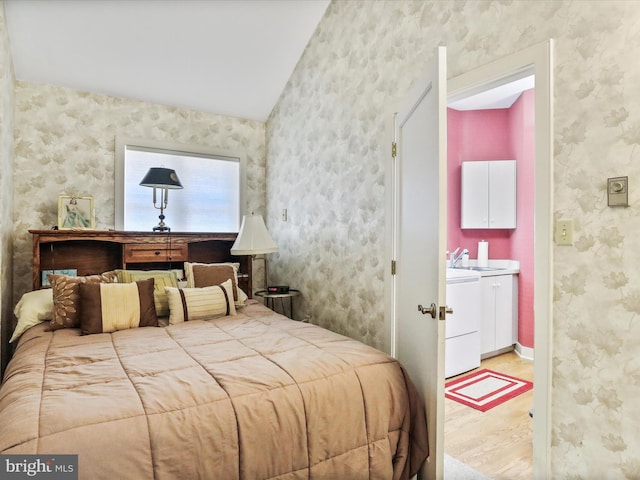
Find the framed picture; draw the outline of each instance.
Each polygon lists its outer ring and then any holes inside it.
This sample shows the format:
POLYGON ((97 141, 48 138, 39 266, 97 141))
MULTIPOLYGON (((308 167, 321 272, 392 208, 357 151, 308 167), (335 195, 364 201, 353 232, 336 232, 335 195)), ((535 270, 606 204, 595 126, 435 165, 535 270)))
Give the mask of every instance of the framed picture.
POLYGON ((58 201, 58 227, 60 230, 71 229, 94 229, 95 225, 95 217, 93 196, 60 195, 58 201))
POLYGON ((77 269, 58 269, 54 270, 41 270, 41 286, 46 287, 51 286, 47 276, 49 274, 57 274, 75 277, 77 276, 77 269))

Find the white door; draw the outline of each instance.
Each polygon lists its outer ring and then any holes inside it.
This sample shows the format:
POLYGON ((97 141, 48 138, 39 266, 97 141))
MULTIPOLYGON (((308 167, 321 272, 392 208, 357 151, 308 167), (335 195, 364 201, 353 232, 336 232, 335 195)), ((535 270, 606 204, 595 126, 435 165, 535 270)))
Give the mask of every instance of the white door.
POLYGON ((446 189, 446 47, 438 47, 435 57, 429 64, 426 74, 417 82, 396 116, 396 136, 397 151, 394 180, 395 194, 394 222, 394 257, 396 265, 393 299, 393 336, 392 348, 395 355, 405 367, 425 400, 428 425, 430 454, 422 473, 422 478, 442 478, 444 455, 444 360, 445 322, 438 319, 441 307, 445 306, 446 189), (418 310, 420 304, 426 313, 434 304, 435 318, 418 310))

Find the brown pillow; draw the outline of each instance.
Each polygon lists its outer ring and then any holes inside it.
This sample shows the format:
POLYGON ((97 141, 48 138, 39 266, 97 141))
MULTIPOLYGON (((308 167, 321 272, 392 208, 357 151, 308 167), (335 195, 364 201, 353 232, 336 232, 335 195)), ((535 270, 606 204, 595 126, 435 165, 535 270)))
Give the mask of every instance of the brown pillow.
POLYGON ((79 297, 79 285, 86 283, 111 283, 117 281, 117 277, 115 271, 110 271, 102 274, 74 277, 56 274, 48 274, 47 277, 51 285, 53 292, 53 314, 48 330, 56 330, 62 328, 77 328, 80 326, 78 301, 79 297))
POLYGON ((238 296, 236 276, 236 270, 232 265, 226 264, 192 264, 191 267, 193 279, 193 288, 199 288, 213 286, 222 284, 227 280, 231 280, 232 284, 232 289, 234 301, 238 301, 238 296))
POLYGON ((158 325, 154 297, 154 278, 124 284, 116 283, 85 283, 79 285, 80 308, 81 312, 80 326, 83 334, 107 333, 126 329, 158 325))

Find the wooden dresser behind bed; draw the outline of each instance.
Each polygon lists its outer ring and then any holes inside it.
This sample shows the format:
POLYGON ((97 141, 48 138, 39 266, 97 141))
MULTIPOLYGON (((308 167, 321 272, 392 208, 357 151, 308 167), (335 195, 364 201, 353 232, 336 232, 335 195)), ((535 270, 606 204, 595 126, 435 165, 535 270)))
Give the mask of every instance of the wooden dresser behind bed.
POLYGON ((239 286, 252 298, 252 276, 250 256, 234 256, 230 254, 230 249, 236 239, 237 233, 158 233, 146 232, 83 230, 28 230, 33 236, 33 289, 41 289, 42 270, 77 269, 77 275, 89 275, 120 268, 127 269, 182 269, 184 261, 205 263, 236 262, 240 263, 238 278, 239 286))

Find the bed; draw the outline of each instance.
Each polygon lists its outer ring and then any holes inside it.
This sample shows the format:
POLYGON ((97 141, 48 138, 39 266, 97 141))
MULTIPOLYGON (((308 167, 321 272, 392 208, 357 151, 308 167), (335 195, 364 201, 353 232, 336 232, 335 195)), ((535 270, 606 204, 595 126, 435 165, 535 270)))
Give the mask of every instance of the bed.
POLYGON ((425 408, 403 367, 396 360, 366 345, 311 324, 291 320, 250 299, 240 307, 215 318, 190 319, 172 324, 88 334, 84 327, 51 330, 47 321, 30 327, 21 336, 0 390, 0 454, 78 454, 79 478, 90 479, 344 479, 408 479, 416 473, 428 455, 425 408))

